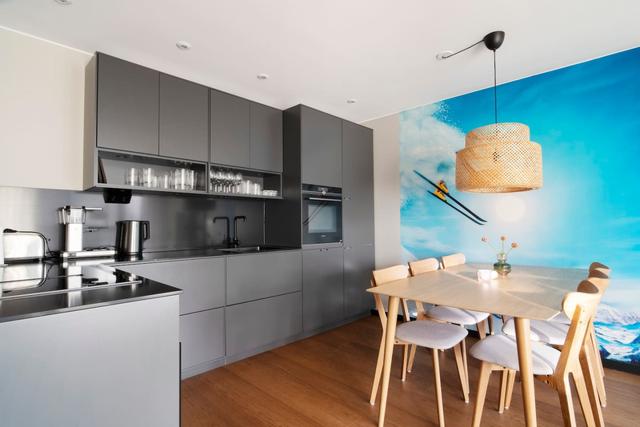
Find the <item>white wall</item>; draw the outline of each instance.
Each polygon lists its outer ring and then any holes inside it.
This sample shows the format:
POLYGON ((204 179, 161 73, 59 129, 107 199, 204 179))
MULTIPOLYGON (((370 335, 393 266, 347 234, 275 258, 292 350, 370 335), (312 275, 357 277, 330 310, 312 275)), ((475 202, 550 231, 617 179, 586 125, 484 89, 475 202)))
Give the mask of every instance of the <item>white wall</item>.
POLYGON ((376 268, 382 268, 396 264, 403 263, 402 250, 400 240, 400 160, 399 137, 399 114, 393 115, 363 123, 374 130, 374 192, 375 202, 374 206, 375 226, 376 268))
POLYGON ((81 190, 82 185, 84 102, 84 69, 90 58, 90 54, 32 37, 0 27, 0 186, 8 186, 81 190))

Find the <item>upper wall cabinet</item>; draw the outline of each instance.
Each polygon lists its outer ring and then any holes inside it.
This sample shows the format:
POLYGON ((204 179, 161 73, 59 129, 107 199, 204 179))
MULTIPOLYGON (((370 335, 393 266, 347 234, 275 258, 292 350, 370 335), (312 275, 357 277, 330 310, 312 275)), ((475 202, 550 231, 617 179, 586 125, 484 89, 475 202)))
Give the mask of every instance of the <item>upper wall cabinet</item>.
POLYGON ((97 145, 101 147, 158 155, 159 101, 159 72, 100 53, 98 54, 97 91, 97 145))
POLYGON ((211 118, 211 156, 210 161, 217 164, 247 168, 251 168, 251 102, 239 97, 215 90, 210 91, 211 106, 210 110, 211 118))
POLYGON ((338 187, 342 187, 342 120, 333 116, 310 108, 305 106, 301 106, 301 165, 302 183, 338 187))
POLYGON ((251 168, 261 170, 276 172, 282 172, 283 152, 283 118, 282 111, 271 107, 256 103, 251 103, 251 128, 250 161, 251 168))
POLYGON ((159 155, 198 161, 206 161, 208 157, 209 144, 208 140, 209 114, 209 88, 178 78, 164 74, 160 74, 159 119, 159 155))

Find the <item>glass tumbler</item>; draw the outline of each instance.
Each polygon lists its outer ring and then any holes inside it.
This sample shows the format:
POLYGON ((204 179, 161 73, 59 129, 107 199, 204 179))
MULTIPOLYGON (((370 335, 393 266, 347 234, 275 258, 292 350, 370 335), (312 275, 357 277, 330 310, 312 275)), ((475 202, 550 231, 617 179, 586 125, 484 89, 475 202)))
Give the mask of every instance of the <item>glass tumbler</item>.
POLYGON ((131 167, 126 170, 124 179, 125 185, 135 186, 139 186, 140 185, 139 176, 139 171, 136 167, 131 167))

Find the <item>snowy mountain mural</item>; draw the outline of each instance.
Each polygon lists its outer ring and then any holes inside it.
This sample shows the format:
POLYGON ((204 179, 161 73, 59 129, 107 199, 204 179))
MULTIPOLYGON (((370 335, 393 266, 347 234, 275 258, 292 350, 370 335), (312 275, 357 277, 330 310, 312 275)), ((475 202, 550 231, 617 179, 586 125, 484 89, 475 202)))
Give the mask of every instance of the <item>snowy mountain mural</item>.
POLYGON ((401 241, 407 259, 441 255, 449 252, 463 251, 471 261, 493 262, 492 254, 479 240, 484 235, 494 238, 504 234, 522 246, 510 255, 510 263, 585 268, 595 259, 612 267, 612 282, 598 311, 596 326, 603 357, 640 366, 640 168, 638 164, 640 156, 640 47, 591 61, 498 86, 499 120, 525 123, 530 126, 533 140, 543 145, 544 187, 537 191, 507 194, 482 194, 460 193, 455 190, 455 152, 464 147, 464 134, 473 128, 493 122, 493 90, 483 90, 400 113, 401 198, 401 241), (412 170, 417 170, 434 181, 445 180, 454 196, 489 223, 479 226, 425 192, 427 187, 412 170))

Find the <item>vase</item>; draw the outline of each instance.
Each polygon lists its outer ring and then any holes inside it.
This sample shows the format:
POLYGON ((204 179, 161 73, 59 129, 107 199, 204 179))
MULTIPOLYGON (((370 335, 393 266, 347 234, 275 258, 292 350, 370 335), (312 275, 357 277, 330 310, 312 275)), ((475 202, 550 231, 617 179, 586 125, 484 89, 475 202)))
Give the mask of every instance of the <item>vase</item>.
POLYGON ((499 275, 504 277, 508 275, 511 271, 511 266, 507 261, 507 255, 504 253, 499 253, 497 256, 497 262, 492 265, 494 269, 499 275))

